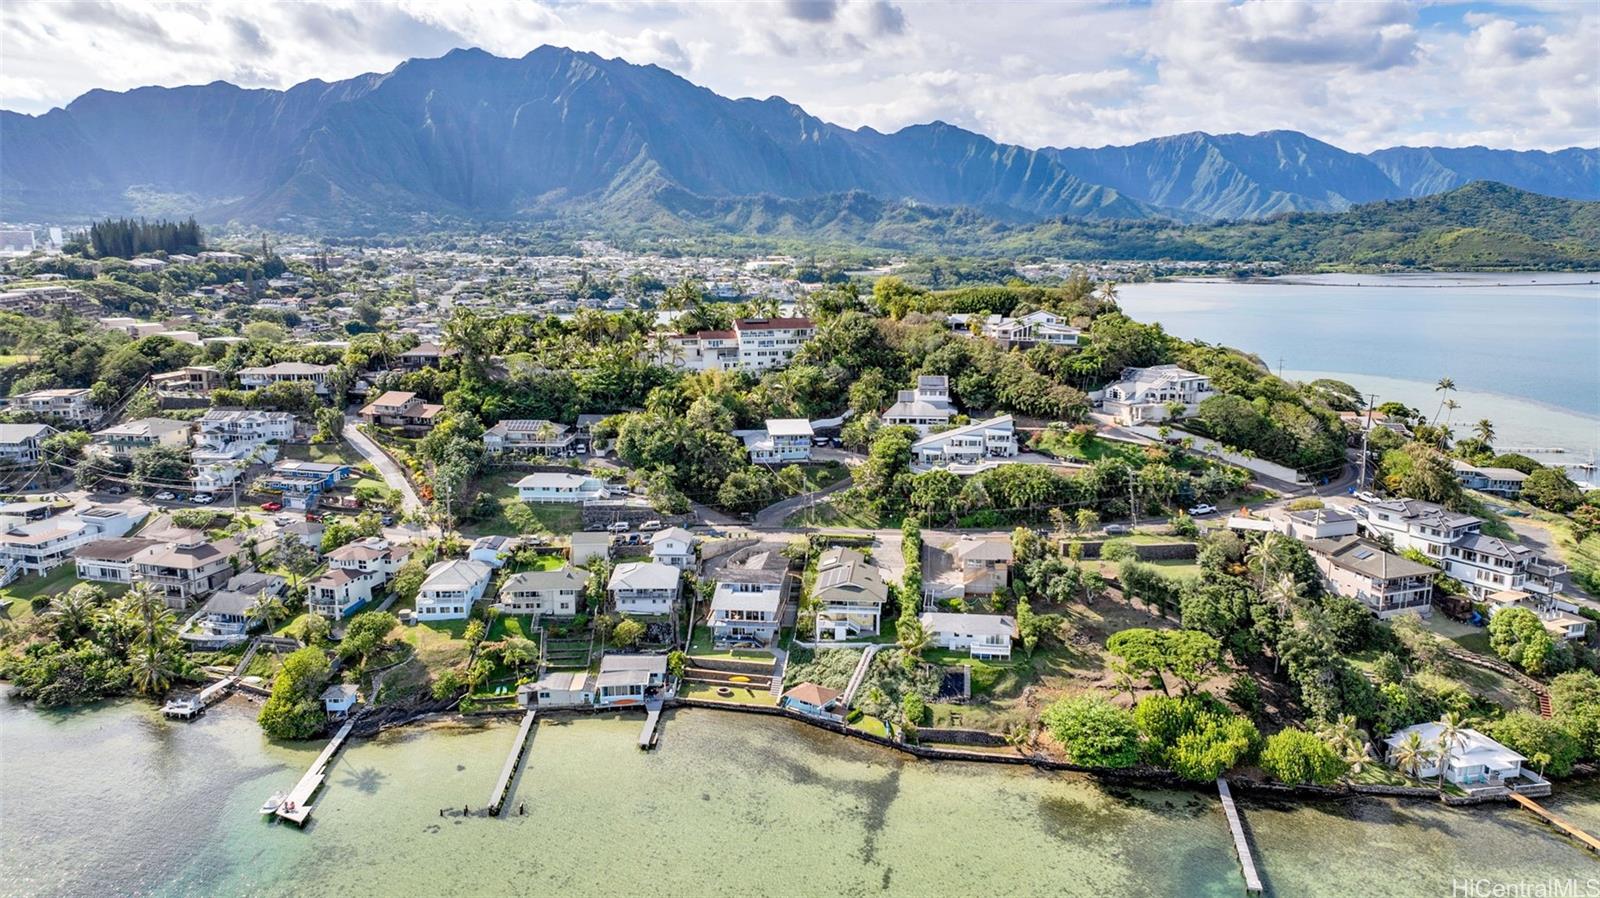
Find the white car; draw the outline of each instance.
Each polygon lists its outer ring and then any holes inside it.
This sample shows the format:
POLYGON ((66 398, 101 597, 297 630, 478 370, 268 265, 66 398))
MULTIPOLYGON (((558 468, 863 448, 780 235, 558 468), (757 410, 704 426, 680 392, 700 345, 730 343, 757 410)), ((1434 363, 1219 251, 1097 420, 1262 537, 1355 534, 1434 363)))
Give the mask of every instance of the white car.
POLYGON ((154 498, 160 501, 172 501, 177 498, 176 494, 170 491, 163 491, 155 495, 154 498))
POLYGON ((639 530, 645 532, 655 531, 663 529, 664 525, 660 520, 649 520, 640 525, 639 530))
POLYGON ((609 525, 606 529, 612 533, 627 533, 630 529, 630 523, 619 521, 609 525))
POLYGON ((1365 503, 1376 503, 1382 501, 1381 497, 1370 491, 1363 490, 1355 494, 1356 498, 1365 503))
POLYGON ((208 493, 197 493, 192 497, 192 501, 198 504, 212 504, 215 500, 215 496, 208 493))
POLYGON ((1219 510, 1215 506, 1208 504, 1201 504, 1188 509, 1188 514, 1192 517, 1196 517, 1214 514, 1219 510))

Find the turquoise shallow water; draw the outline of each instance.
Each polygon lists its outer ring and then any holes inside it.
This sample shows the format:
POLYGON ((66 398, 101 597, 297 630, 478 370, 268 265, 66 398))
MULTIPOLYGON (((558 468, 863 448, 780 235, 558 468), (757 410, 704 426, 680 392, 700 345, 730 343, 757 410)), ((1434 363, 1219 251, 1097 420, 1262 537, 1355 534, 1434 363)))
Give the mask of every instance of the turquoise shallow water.
MULTIPOLYGON (((44 715, 7 703, 0 710, 0 895, 310 896, 645 895, 1238 896, 1242 883, 1217 801, 1205 792, 1105 789, 1078 777, 987 765, 927 763, 784 721, 688 710, 669 717, 658 752, 638 751, 636 717, 541 722, 515 793, 529 813, 503 819, 438 817, 440 807, 483 806, 515 730, 507 724, 425 727, 353 744, 339 759, 306 832, 263 822, 255 810, 265 795, 292 784, 319 746, 275 746, 262 739, 252 719, 254 707, 235 699, 194 724, 171 724, 141 705, 119 704, 70 715, 44 715)), ((1446 895, 1454 877, 1600 876, 1600 863, 1519 811, 1368 801, 1306 806, 1247 800, 1243 805, 1268 880, 1277 895, 1446 895), (1375 868, 1374 857, 1406 859, 1375 868)), ((1567 814, 1600 816, 1600 791, 1564 797, 1567 814)))

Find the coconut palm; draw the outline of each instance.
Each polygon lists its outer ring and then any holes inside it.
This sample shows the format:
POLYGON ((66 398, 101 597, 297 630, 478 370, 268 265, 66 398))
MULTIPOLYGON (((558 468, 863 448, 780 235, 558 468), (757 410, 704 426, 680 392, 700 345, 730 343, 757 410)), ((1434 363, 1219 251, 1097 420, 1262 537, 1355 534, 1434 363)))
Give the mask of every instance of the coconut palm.
POLYGON ((1445 400, 1449 393, 1457 389, 1454 380, 1448 377, 1443 377, 1438 380, 1436 384, 1435 390, 1443 394, 1438 408, 1432 422, 1436 423, 1440 414, 1443 412, 1445 400))
POLYGON ((1367 734, 1359 728, 1355 715, 1343 715, 1336 721, 1323 727, 1317 732, 1317 736, 1344 758, 1354 772, 1359 773, 1363 765, 1372 758, 1367 734))
POLYGON ((1245 558, 1247 566, 1256 573, 1258 590, 1266 592, 1268 583, 1274 578, 1274 568, 1281 559, 1285 551, 1285 537, 1273 531, 1268 531, 1261 540, 1247 550, 1245 558))
POLYGON ((1442 793, 1445 774, 1451 754, 1456 746, 1465 742, 1466 721, 1460 713, 1450 712, 1443 715, 1438 722, 1439 729, 1435 747, 1438 760, 1438 789, 1442 793))
POLYGON ((1445 417, 1445 424, 1448 425, 1453 417, 1453 412, 1461 407, 1454 399, 1445 399, 1444 406, 1448 413, 1445 417))
POLYGON ((269 594, 266 590, 261 590, 250 605, 246 610, 245 617, 252 624, 260 623, 269 628, 278 621, 288 616, 288 609, 280 598, 269 594))
POLYGON ((1491 420, 1485 418, 1478 421, 1474 426, 1474 432, 1478 439, 1487 444, 1492 443, 1496 435, 1495 429, 1491 420))
POLYGON ((160 694, 167 689, 178 672, 169 652, 160 646, 148 644, 130 659, 129 670, 134 685, 142 694, 160 694))
POLYGON ((536 645, 530 639, 514 638, 506 641, 501 653, 501 659, 507 666, 520 669, 535 660, 538 656, 536 645))
POLYGON ((1423 744, 1420 734, 1411 731, 1391 753, 1391 760, 1398 769, 1415 779, 1420 778, 1420 770, 1433 758, 1433 753, 1423 744))

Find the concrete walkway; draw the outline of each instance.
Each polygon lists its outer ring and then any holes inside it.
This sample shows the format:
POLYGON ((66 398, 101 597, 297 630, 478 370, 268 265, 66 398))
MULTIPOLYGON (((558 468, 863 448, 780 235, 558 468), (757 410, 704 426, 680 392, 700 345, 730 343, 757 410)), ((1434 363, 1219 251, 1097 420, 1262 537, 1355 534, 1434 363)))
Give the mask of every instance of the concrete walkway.
POLYGON ((853 703, 855 697, 865 678, 874 657, 884 647, 878 643, 866 647, 850 680, 842 698, 842 706, 848 709, 853 703))

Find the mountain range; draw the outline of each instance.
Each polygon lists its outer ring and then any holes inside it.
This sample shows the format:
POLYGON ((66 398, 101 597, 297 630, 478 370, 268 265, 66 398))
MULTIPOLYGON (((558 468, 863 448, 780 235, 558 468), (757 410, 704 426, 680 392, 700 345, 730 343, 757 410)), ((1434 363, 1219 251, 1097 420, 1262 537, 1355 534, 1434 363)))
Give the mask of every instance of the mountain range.
POLYGON ((546 45, 517 59, 466 49, 337 82, 309 81, 285 90, 244 89, 221 81, 197 86, 90 92, 41 116, 0 112, 0 218, 18 220, 174 213, 296 230, 359 231, 455 221, 503 221, 568 216, 630 222, 710 213, 732 223, 778 208, 823 217, 847 216, 862 204, 965 209, 1003 227, 1052 220, 1202 222, 1343 209, 1367 202, 1429 196, 1485 179, 1561 198, 1600 200, 1600 149, 1570 149, 1552 153, 1465 148, 1397 147, 1359 155, 1292 131, 1215 135, 1195 132, 1120 147, 1031 149, 1003 143, 940 121, 887 132, 829 124, 785 99, 727 99, 663 69, 546 45))

